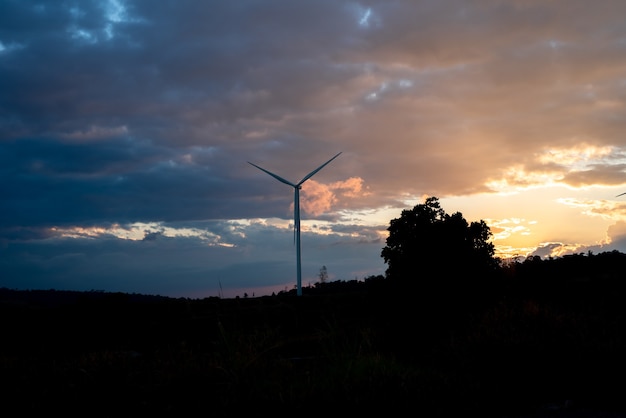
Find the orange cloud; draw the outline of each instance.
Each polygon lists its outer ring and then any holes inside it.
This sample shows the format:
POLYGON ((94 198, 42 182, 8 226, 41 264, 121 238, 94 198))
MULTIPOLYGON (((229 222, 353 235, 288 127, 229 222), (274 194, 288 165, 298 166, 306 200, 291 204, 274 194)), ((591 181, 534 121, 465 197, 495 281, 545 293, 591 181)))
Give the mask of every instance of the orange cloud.
POLYGON ((333 192, 329 186, 320 183, 313 180, 308 180, 303 186, 300 205, 301 205, 301 210, 309 214, 316 216, 328 211, 337 200, 333 192))
POLYGON ((341 192, 343 196, 348 197, 355 197, 366 196, 370 194, 368 191, 364 190, 363 183, 363 179, 359 177, 351 177, 346 180, 333 183, 329 187, 335 190, 341 192))
POLYGON ((329 184, 323 184, 313 180, 308 180, 303 186, 301 196, 301 210, 311 215, 316 216, 329 211, 338 200, 337 194, 349 198, 353 198, 363 196, 367 196, 369 193, 363 185, 363 179, 356 177, 351 177, 346 180, 336 182, 329 184))

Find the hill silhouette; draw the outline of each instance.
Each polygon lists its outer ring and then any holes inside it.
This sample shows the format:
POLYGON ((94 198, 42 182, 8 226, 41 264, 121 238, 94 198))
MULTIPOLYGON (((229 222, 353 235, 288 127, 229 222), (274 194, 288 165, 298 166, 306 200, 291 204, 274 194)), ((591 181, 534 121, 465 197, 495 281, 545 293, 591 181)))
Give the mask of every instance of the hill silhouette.
POLYGON ((314 416, 331 413, 377 413, 394 415, 411 411, 424 416, 454 416, 472 414, 485 417, 580 416, 593 410, 596 416, 626 416, 623 377, 626 371, 626 309, 622 287, 625 254, 610 252, 544 260, 533 258, 502 267, 497 276, 465 288, 463 295, 445 291, 425 296, 399 290, 397 284, 380 275, 359 281, 321 283, 303 289, 302 297, 290 291, 271 296, 227 299, 214 298, 192 299, 106 292, 30 291, 0 289, 0 313, 3 320, 3 340, 0 350, 0 378, 5 408, 16 410, 23 415, 60 412, 67 416, 182 416, 201 412, 213 416, 238 416, 244 413, 269 413, 280 416, 314 416))

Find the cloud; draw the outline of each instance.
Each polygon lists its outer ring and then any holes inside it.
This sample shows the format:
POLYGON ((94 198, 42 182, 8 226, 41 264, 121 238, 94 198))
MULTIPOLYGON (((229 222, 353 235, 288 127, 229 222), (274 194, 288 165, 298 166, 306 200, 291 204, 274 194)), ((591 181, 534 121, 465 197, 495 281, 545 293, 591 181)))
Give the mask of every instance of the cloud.
POLYGON ((607 234, 613 247, 619 250, 619 251, 626 252, 626 221, 620 221, 608 227, 607 234))
POLYGON ((126 126, 115 127, 109 128, 97 126, 89 126, 86 130, 80 131, 75 131, 70 133, 58 135, 62 138, 65 138, 73 140, 89 140, 106 138, 124 136, 128 134, 128 130, 126 126))
POLYGON ((363 179, 353 177, 346 180, 336 182, 326 185, 318 182, 312 179, 309 180, 303 185, 301 197, 301 209, 310 215, 317 216, 329 211, 338 203, 339 199, 338 194, 343 198, 344 206, 349 205, 347 199, 355 199, 369 194, 363 190, 363 179))
MULTIPOLYGON (((301 208, 313 225, 312 237, 347 243, 346 252, 374 254, 375 242, 389 219, 375 219, 422 196, 482 198, 564 186, 583 204, 566 206, 611 223, 621 219, 621 206, 597 203, 604 197, 577 195, 624 186, 624 51, 626 2, 609 0, 599 6, 582 0, 469 2, 458 0, 365 2, 325 0, 296 2, 283 1, 200 2, 191 0, 155 4, 130 0, 32 3, 0 0, 0 176, 0 243, 25 273, 33 274, 52 248, 42 243, 62 242, 68 254, 89 254, 73 247, 78 242, 95 247, 124 246, 134 257, 110 256, 119 264, 131 260, 125 274, 135 273, 133 260, 153 261, 142 252, 149 244, 162 251, 174 243, 213 246, 217 260, 229 249, 257 254, 258 259, 246 261, 250 269, 270 257, 265 272, 280 265, 264 250, 292 240, 293 193, 248 165, 248 160, 295 181, 339 150, 342 157, 304 184, 301 208), (139 233, 142 244, 115 234, 135 235, 139 224, 152 226, 139 233), (60 232, 78 234, 58 241, 60 232)), ((582 242, 555 232, 532 244, 582 242)), ((523 235, 503 223, 497 234, 523 235)), ((534 219, 517 212, 497 219, 534 219)), ((239 267, 216 267, 225 276, 239 267)), ((208 255, 196 249, 190 253, 204 260, 208 255)), ((163 257, 176 265, 175 255, 163 257)))
POLYGON ((358 177, 352 177, 346 180, 338 182, 334 182, 330 187, 341 192, 343 196, 351 198, 356 198, 364 196, 368 196, 370 194, 363 185, 364 182, 362 178, 358 177))

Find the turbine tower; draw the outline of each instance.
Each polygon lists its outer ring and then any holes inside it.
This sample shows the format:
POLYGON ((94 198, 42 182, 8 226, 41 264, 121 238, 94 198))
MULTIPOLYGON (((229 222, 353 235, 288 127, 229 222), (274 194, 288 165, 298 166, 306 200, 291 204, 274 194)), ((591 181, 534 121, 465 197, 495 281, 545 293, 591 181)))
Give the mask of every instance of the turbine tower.
POLYGON ((279 181, 293 187, 295 191, 294 202, 294 223, 296 244, 297 270, 297 295, 301 296, 302 292, 301 283, 301 255, 300 232, 300 211, 299 192, 303 183, 314 175, 341 154, 340 152, 304 177, 301 181, 295 184, 273 173, 250 162, 248 163, 270 175, 279 181))

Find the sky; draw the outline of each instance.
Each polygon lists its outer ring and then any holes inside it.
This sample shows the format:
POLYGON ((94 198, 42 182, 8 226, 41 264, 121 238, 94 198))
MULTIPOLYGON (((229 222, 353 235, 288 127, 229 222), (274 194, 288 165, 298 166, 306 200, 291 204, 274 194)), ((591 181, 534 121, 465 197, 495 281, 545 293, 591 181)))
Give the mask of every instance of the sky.
POLYGON ((583 252, 626 251, 626 195, 626 153, 626 3, 622 0, 409 0, 361 1, 325 0, 154 1, 148 0, 0 1, 0 288, 127 292, 188 298, 258 296, 295 288, 296 252, 294 241, 293 189, 254 167, 249 161, 295 183, 338 153, 342 154, 301 185, 302 286, 314 285, 325 265, 329 280, 360 280, 387 270, 381 255, 390 221, 433 195, 447 214, 461 212, 468 222, 485 220, 499 257, 557 256, 583 252))

